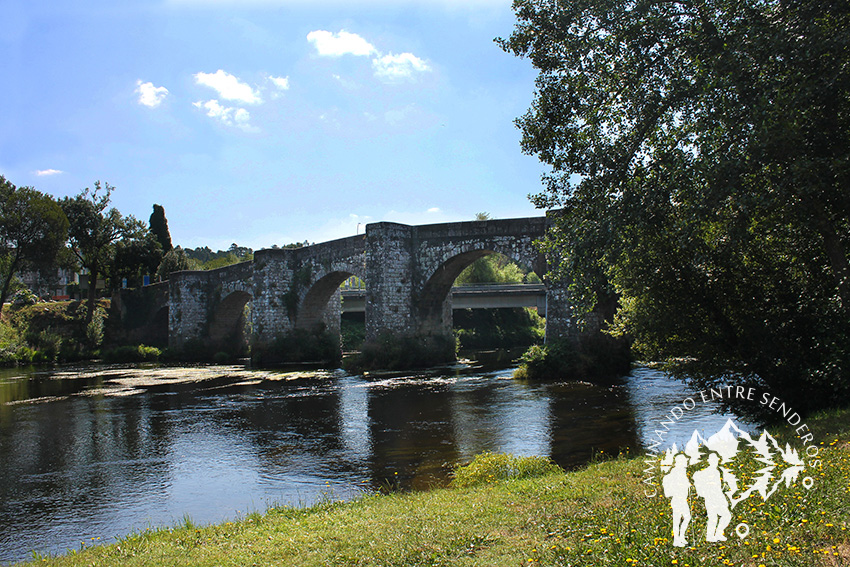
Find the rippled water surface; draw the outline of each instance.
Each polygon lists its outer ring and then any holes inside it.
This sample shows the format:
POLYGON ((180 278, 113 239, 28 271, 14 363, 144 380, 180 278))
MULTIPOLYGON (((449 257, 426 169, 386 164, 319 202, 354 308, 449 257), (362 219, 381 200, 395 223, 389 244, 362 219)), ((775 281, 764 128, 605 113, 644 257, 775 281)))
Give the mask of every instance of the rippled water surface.
MULTIPOLYGON (((30 552, 56 553, 154 526, 175 524, 187 516, 197 523, 219 522, 278 504, 303 505, 324 497, 349 498, 365 490, 427 488, 445 483, 451 467, 485 450, 550 456, 565 468, 580 465, 597 452, 638 451, 664 414, 690 394, 685 387, 655 371, 640 368, 620 381, 604 386, 569 381, 545 384, 521 383, 510 378, 513 369, 468 364, 419 374, 354 376, 340 372, 268 372, 229 367, 147 368, 93 367, 50 372, 0 371, 0 563, 30 558, 30 552)), ((669 440, 684 439, 696 428, 715 429, 727 418, 711 413, 712 407, 700 404, 669 440)))

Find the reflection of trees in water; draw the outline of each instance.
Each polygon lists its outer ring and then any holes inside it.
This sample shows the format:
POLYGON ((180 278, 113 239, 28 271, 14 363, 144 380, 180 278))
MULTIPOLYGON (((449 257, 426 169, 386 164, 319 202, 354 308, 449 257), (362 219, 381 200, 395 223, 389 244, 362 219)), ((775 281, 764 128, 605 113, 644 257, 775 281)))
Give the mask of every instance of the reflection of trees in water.
POLYGON ((635 424, 635 412, 625 387, 617 385, 611 387, 595 386, 583 383, 565 383, 551 386, 552 400, 551 410, 553 439, 551 456, 556 463, 566 468, 581 465, 601 451, 609 455, 617 455, 621 449, 628 447, 634 455, 640 445, 635 424))
POLYGON ((447 384, 440 383, 424 385, 420 382, 416 384, 371 388, 368 406, 373 452, 370 464, 373 484, 378 487, 398 487, 424 489, 431 487, 444 477, 447 465, 456 462, 458 455, 453 426, 451 407, 447 400, 452 394, 447 384))
MULTIPOLYGON (((458 376, 403 377, 379 382, 359 377, 324 375, 289 380, 234 383, 245 378, 223 377, 196 383, 160 385, 127 397, 72 397, 60 400, 5 406, 0 414, 0 531, 16 536, 15 546, 45 550, 38 534, 57 536, 63 528, 69 546, 79 542, 80 530, 101 529, 96 535, 114 535, 140 514, 183 514, 175 509, 187 502, 186 490, 215 499, 223 488, 261 509, 268 495, 257 477, 281 491, 304 491, 304 496, 326 480, 355 483, 368 478, 372 487, 428 488, 447 479, 449 468, 486 450, 550 455, 564 467, 584 462, 597 450, 614 453, 622 446, 637 446, 634 418, 624 389, 579 384, 524 384, 462 371, 458 376), (204 487, 205 475, 226 475, 210 480, 215 486, 204 487), (247 471, 255 480, 239 477, 247 471)), ((199 518, 195 521, 215 521, 220 518, 199 518)))

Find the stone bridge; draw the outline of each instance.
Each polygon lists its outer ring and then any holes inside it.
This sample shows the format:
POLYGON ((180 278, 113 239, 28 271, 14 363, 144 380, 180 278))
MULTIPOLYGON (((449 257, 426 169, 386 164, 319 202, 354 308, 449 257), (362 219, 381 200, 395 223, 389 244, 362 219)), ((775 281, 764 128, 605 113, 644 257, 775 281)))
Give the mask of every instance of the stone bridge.
MULTIPOLYGON (((181 348, 191 341, 199 341, 208 347, 226 349, 237 341, 263 347, 295 329, 312 330, 323 326, 331 332, 339 332, 341 307, 340 286, 349 277, 356 276, 365 282, 365 315, 367 341, 386 331, 401 336, 451 335, 452 326, 451 288, 458 275, 475 260, 489 254, 500 253, 533 270, 542 278, 547 270, 546 261, 534 245, 534 241, 543 236, 551 221, 546 217, 527 218, 462 222, 416 226, 382 222, 366 225, 365 234, 295 249, 266 249, 257 251, 252 261, 208 271, 185 271, 172 274, 169 280, 169 347, 181 348)), ((573 331, 566 290, 546 282, 546 340, 567 335, 573 331)))

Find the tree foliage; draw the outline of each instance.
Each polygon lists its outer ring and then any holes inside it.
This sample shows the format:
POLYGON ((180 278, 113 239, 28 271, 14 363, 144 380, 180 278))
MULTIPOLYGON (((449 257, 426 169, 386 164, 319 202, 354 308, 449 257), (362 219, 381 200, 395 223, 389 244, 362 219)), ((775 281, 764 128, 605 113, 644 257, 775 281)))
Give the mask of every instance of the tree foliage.
POLYGON ((179 245, 164 255, 156 273, 157 279, 161 281, 167 281, 171 273, 190 269, 190 261, 185 252, 179 245))
POLYGON ((107 183, 102 184, 98 181, 94 185, 94 192, 87 188, 77 196, 63 198, 61 205, 70 223, 69 236, 69 243, 82 268, 86 269, 89 274, 88 304, 86 322, 91 322, 95 310, 96 284, 99 277, 108 275, 115 256, 116 242, 123 238, 141 238, 145 230, 144 225, 132 216, 123 217, 117 209, 109 207, 111 194, 114 188, 107 183))
POLYGON ((114 256, 111 271, 112 289, 120 288, 122 280, 126 278, 130 287, 142 286, 144 275, 154 276, 163 258, 163 251, 159 239, 150 231, 144 229, 132 237, 126 237, 116 242, 114 256))
POLYGON ((53 262, 66 239, 68 232, 68 220, 56 201, 51 197, 29 187, 18 188, 0 175, 0 307, 6 301, 15 274, 26 269, 36 269, 53 262))
POLYGON ((558 274, 570 282, 579 312, 586 313, 612 293, 620 296, 619 329, 630 333, 644 356, 666 361, 668 369, 702 386, 733 380, 768 388, 806 410, 850 400, 848 309, 850 305, 850 191, 850 3, 832 0, 645 0, 618 2, 607 0, 515 0, 517 26, 508 40, 498 40, 505 50, 530 59, 539 72, 533 105, 517 122, 523 133, 522 148, 553 167, 542 193, 533 197, 537 206, 563 210, 545 246, 560 260, 558 274))

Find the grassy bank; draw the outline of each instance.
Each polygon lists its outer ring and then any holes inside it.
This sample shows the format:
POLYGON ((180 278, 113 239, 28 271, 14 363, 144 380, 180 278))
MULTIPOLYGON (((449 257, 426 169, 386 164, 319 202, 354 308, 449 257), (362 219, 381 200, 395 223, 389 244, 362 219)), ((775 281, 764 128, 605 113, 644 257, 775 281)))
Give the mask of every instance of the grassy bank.
MULTIPOLYGON (((736 565, 758 567, 802 565, 833 566, 850 564, 850 410, 807 420, 821 447, 821 466, 803 473, 814 478, 814 485, 806 491, 798 482, 763 501, 759 496, 743 502, 727 532, 728 542, 705 543, 705 513, 693 497, 692 547, 674 548, 671 544, 671 515, 668 499, 645 497, 644 464, 640 457, 622 457, 565 474, 539 461, 509 462, 505 457, 483 456, 462 472, 458 486, 428 492, 367 496, 349 503, 330 502, 307 509, 277 508, 265 514, 253 514, 240 521, 203 527, 191 524, 133 535, 113 545, 86 549, 58 558, 38 558, 38 565, 264 565, 396 565, 400 566, 465 565, 524 565, 699 566, 736 565), (734 535, 736 523, 745 521, 752 529, 744 540, 734 535)), ((781 443, 796 443, 792 432, 775 432, 781 443)))

